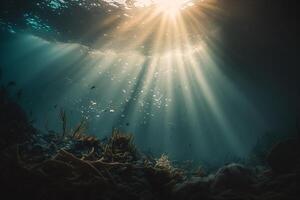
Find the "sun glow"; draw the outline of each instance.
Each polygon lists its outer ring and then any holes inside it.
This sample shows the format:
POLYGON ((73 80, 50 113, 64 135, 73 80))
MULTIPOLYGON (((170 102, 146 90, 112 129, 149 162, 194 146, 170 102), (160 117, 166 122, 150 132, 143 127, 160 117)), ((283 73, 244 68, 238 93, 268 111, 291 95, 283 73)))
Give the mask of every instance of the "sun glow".
MULTIPOLYGON (((250 115, 259 123, 263 122, 247 98, 234 85, 223 71, 227 70, 222 58, 225 57, 218 45, 223 44, 222 30, 217 22, 226 12, 218 8, 217 4, 201 0, 131 0, 140 4, 129 7, 113 8, 108 12, 103 12, 104 18, 95 15, 97 24, 83 32, 79 31, 81 36, 80 41, 88 41, 89 46, 85 47, 71 43, 62 43, 39 40, 39 37, 26 37, 22 41, 18 39, 18 46, 8 47, 11 52, 20 51, 16 56, 8 56, 13 66, 17 66, 13 63, 42 63, 33 69, 32 77, 20 76, 23 80, 17 80, 26 83, 29 79, 41 81, 40 86, 54 85, 52 91, 44 93, 49 95, 49 100, 44 108, 49 108, 56 104, 69 106, 69 111, 73 109, 98 128, 103 133, 109 132, 113 126, 125 131, 143 134, 137 134, 137 141, 145 141, 152 145, 151 148, 161 152, 175 151, 179 148, 189 148, 179 153, 186 159, 185 155, 195 151, 197 156, 222 155, 224 147, 228 146, 239 154, 245 145, 242 140, 247 136, 238 134, 245 131, 241 123, 245 119, 243 105, 251 111, 250 115), (52 75, 48 77, 49 67, 57 67, 52 75), (47 79, 43 80, 39 78, 47 75, 47 79), (22 51, 22 46, 30 47, 22 51), (57 98, 52 98, 54 90, 57 98), (174 132, 183 133, 176 136, 174 132), (10 58, 21 58, 16 61, 10 58), (216 151, 215 145, 220 147, 216 151)), ((56 109, 51 109, 52 114, 56 116, 56 109)), ((116 0, 113 2, 125 2, 125 0, 116 0)), ((145 146, 145 150, 149 150, 150 146, 145 146)), ((16 68, 10 73, 15 74, 16 68)), ((40 89, 39 85, 33 89, 40 89)), ((249 135, 253 134, 251 128, 249 135)))
POLYGON ((171 16, 173 17, 177 15, 187 2, 186 0, 155 0, 154 2, 157 7, 159 10, 161 12, 169 16, 171 16))
POLYGON ((187 6, 191 6, 192 5, 191 0, 139 0, 137 1, 138 5, 145 6, 154 5, 160 13, 162 13, 168 16, 174 17, 179 14, 182 9, 187 6))

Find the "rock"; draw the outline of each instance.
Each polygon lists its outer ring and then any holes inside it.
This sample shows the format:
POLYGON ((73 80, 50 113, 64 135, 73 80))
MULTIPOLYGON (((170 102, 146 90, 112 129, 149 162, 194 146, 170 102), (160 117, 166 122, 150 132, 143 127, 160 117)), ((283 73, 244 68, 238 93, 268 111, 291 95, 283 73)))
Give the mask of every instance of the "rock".
POLYGON ((174 188, 173 187, 172 195, 174 198, 175 199, 199 199, 203 198, 205 199, 209 196, 210 190, 210 185, 211 181, 210 177, 194 177, 182 183, 176 184, 174 188))
POLYGON ((32 146, 31 153, 31 154, 35 154, 33 155, 37 154, 42 155, 45 151, 45 150, 44 146, 43 146, 39 144, 35 144, 32 146))
POLYGON ((212 188, 213 190, 234 189, 248 188, 249 186, 255 182, 256 178, 254 172, 250 169, 240 164, 233 163, 223 167, 218 170, 215 176, 214 180, 212 184, 212 188))
POLYGON ((19 105, 10 98, 8 93, 4 87, 0 87, 0 125, 1 129, 0 134, 0 150, 3 150, 8 147, 14 145, 26 142, 31 138, 35 131, 35 130, 31 125, 28 120, 26 114, 19 105))
POLYGON ((291 171, 295 169, 300 166, 300 143, 299 139, 287 139, 287 140, 280 142, 273 147, 267 156, 267 162, 273 171, 277 173, 286 173, 291 171))

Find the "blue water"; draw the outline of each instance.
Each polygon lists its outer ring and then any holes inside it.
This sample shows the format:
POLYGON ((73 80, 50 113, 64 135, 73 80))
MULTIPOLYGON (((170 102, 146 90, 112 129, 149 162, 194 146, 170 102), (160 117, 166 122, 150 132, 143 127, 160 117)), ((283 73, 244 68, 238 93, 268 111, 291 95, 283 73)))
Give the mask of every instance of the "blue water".
MULTIPOLYGON (((227 33, 230 26, 216 21, 214 16, 208 13, 207 20, 200 31, 197 30, 179 34, 171 28, 163 28, 165 35, 158 39, 153 36, 156 32, 157 24, 153 22, 153 27, 139 25, 149 19, 147 16, 123 32, 118 30, 128 26, 122 5, 118 6, 94 2, 74 0, 69 2, 61 0, 55 1, 40 1, 29 3, 29 8, 13 11, 20 14, 13 19, 6 11, 0 18, 1 32, 0 54, 1 84, 7 84, 13 80, 16 84, 9 86, 11 95, 23 106, 36 128, 43 132, 52 131, 59 133, 61 129, 59 114, 60 109, 66 110, 68 118, 68 129, 73 129, 82 118, 87 121, 89 126, 88 133, 102 138, 109 135, 114 127, 135 135, 135 142, 140 149, 158 155, 166 152, 174 160, 191 160, 216 164, 220 164, 230 157, 244 158, 248 156, 260 136, 266 132, 282 133, 296 130, 297 81, 293 72, 294 68, 281 70, 282 63, 292 66, 294 61, 279 52, 282 57, 277 62, 272 62, 267 52, 265 57, 258 57, 251 48, 258 47, 260 43, 249 44, 244 40, 242 45, 250 46, 237 54, 229 51, 227 33), (100 13, 84 18, 82 13, 93 13, 97 8, 100 13), (85 24, 86 20, 92 24, 85 24)), ((128 20, 139 19, 137 14, 128 20)), ((139 14, 145 8, 137 8, 139 14)))

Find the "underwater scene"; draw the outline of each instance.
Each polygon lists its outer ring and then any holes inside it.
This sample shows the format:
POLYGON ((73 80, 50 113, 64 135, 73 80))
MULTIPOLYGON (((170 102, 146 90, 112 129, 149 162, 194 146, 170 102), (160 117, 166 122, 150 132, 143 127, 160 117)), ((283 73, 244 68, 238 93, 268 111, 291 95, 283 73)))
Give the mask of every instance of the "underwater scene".
POLYGON ((113 200, 160 200, 164 199, 185 200, 207 199, 212 200, 295 200, 300 198, 300 67, 299 55, 300 37, 297 1, 291 0, 63 0, 1 0, 0 12, 0 181, 3 197, 10 199, 24 198, 42 200, 68 199, 113 200))

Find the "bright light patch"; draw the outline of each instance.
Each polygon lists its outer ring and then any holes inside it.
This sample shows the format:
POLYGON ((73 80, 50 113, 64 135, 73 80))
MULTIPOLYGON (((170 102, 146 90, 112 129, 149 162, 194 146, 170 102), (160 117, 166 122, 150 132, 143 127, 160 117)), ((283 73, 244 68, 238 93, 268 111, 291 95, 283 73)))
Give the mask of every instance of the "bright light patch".
POLYGON ((174 17, 186 6, 190 6, 192 5, 191 0, 138 0, 136 5, 140 6, 144 6, 155 5, 160 13, 163 13, 167 15, 168 16, 174 17))
POLYGON ((186 2, 186 0, 171 0, 173 1, 167 0, 156 0, 154 1, 157 6, 159 10, 160 11, 168 15, 169 16, 173 17, 177 15, 183 7, 186 2))
MULTIPOLYGON (((211 5, 202 7, 198 4, 201 0, 136 0, 135 6, 140 8, 126 11, 127 15, 124 20, 119 20, 119 16, 112 15, 101 22, 100 26, 95 25, 95 30, 89 30, 93 36, 111 23, 116 29, 105 29, 105 33, 99 35, 99 40, 92 45, 96 50, 71 43, 53 43, 33 37, 28 38, 17 46, 29 46, 33 49, 15 48, 9 48, 13 51, 20 50, 20 58, 33 58, 35 63, 42 63, 43 69, 39 65, 30 71, 33 77, 21 76, 26 84, 29 79, 38 80, 42 77, 47 76, 45 83, 38 83, 43 86, 53 81, 53 91, 45 92, 53 102, 47 102, 47 106, 42 106, 48 109, 50 105, 65 105, 93 124, 97 124, 97 133, 110 133, 111 127, 116 127, 126 131, 143 134, 136 135, 137 141, 147 141, 147 145, 159 152, 177 153, 179 148, 184 149, 183 153, 179 152, 178 156, 189 154, 184 151, 195 152, 196 157, 228 154, 223 150, 228 146, 229 150, 238 154, 242 154, 246 144, 242 142, 241 138, 238 134, 245 131, 242 125, 244 113, 243 107, 253 111, 252 116, 258 125, 263 121, 255 111, 254 107, 239 92, 225 75, 218 68, 218 50, 214 40, 220 41, 219 30, 206 13, 211 10, 214 14, 219 10, 211 5), (57 77, 57 72, 48 77, 49 70, 43 70, 49 66, 56 66, 62 76, 57 77), (52 96, 62 97, 58 103, 52 96), (201 9, 210 9, 205 12, 201 9), (213 148, 217 145, 218 149, 213 148), (56 90, 59 87, 63 89, 56 90)), ((35 29, 40 28, 41 21, 37 17, 24 14, 27 25, 35 29)), ((125 2, 125 0, 105 0, 109 2, 125 2)), ((27 63, 31 65, 32 60, 28 59, 19 63, 27 63)), ((242 139, 248 142, 245 133, 242 139)), ((56 116, 56 109, 51 113, 56 116)), ((12 67, 16 61, 12 59, 12 67)), ((65 2, 58 0, 54 2, 65 2)), ((246 120, 250 119, 248 114, 246 120)), ((254 131, 251 129, 249 135, 254 131)))

